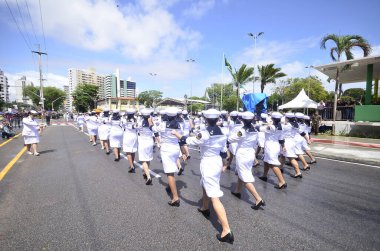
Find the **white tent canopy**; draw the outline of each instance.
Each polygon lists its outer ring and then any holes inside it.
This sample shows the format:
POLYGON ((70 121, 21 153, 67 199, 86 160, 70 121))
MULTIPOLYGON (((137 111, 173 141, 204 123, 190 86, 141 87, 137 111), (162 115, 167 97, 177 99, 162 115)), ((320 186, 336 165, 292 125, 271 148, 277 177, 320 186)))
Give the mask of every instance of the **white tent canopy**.
POLYGON ((279 106, 279 110, 293 108, 295 109, 298 108, 312 108, 316 109, 317 107, 317 102, 314 101, 309 98, 305 92, 303 88, 300 93, 291 101, 283 105, 279 106))

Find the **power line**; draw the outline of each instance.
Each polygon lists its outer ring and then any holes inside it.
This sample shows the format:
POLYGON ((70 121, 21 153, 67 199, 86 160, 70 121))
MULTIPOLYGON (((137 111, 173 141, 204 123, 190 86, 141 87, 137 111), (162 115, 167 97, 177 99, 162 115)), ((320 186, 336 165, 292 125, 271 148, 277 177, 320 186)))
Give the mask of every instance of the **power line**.
POLYGON ((19 0, 16 0, 16 2, 19 14, 20 14, 20 16, 23 26, 26 36, 27 39, 30 45, 32 44, 31 41, 30 37, 29 36, 27 27, 26 27, 24 19, 19 6, 18 1, 19 0))
POLYGON ((25 0, 25 2, 27 9, 31 24, 33 33, 37 44, 39 44, 39 42, 36 35, 35 29, 33 23, 33 22, 29 9, 27 1, 25 0))
POLYGON ((7 0, 5 0, 7 6, 9 11, 10 11, 12 17, 17 27, 19 32, 28 48, 30 49, 28 50, 32 50, 30 45, 28 43, 18 24, 8 3, 7 0))
POLYGON ((39 1, 40 14, 42 29, 43 34, 44 48, 46 52, 46 41, 45 39, 44 28, 42 14, 41 5, 40 0, 39 1))

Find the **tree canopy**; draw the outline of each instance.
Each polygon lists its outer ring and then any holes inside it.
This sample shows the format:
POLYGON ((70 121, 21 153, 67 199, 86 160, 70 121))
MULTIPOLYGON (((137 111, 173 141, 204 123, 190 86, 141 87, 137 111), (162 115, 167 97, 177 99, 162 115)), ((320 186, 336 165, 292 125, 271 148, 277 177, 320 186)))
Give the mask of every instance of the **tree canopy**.
POLYGON ((270 64, 266 65, 258 66, 258 68, 261 84, 261 92, 262 94, 267 83, 276 83, 276 80, 279 78, 284 77, 287 75, 285 73, 281 72, 281 68, 276 68, 275 69, 274 64, 270 64))
MULTIPOLYGON (((48 87, 43 87, 44 99, 44 106, 46 110, 48 110, 52 109, 52 103, 54 100, 54 106, 56 110, 63 104, 64 100, 64 98, 63 98, 56 100, 57 98, 65 96, 65 92, 64 91, 60 89, 55 87, 47 86, 48 87)), ((39 106, 40 99, 39 94, 40 96, 40 89, 39 87, 29 86, 25 86, 23 90, 23 95, 29 97, 32 101, 34 105, 39 106)))
POLYGON ((95 85, 91 84, 87 84, 86 83, 82 84, 78 84, 76 88, 72 94, 73 98, 74 99, 73 104, 77 112, 87 112, 88 110, 92 110, 96 108, 98 96, 98 91, 99 87, 95 85))
POLYGON ((139 94, 138 97, 139 102, 143 103, 146 107, 154 107, 158 102, 162 100, 162 94, 164 94, 160 91, 154 90, 146 90, 148 91, 144 91, 139 94))

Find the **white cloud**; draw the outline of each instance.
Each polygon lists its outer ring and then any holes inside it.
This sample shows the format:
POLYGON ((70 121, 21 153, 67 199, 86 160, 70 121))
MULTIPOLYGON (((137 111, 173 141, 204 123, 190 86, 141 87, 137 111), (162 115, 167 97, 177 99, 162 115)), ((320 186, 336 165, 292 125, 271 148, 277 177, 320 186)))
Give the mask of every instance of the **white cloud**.
POLYGON ((213 8, 215 4, 215 0, 198 0, 200 1, 193 2, 189 8, 184 11, 184 15, 195 19, 199 19, 200 18, 208 12, 206 11, 208 11, 213 8))
MULTIPOLYGON (((61 42, 80 48, 96 51, 103 51, 112 50, 119 51, 130 59, 137 60, 145 60, 164 55, 173 58, 177 58, 182 57, 184 53, 198 46, 201 36, 198 32, 181 27, 176 21, 174 17, 167 9, 175 2, 174 0, 163 3, 157 0, 146 0, 138 1, 119 6, 116 1, 110 0, 100 0, 96 1, 86 0, 74 0, 56 1, 42 0, 41 2, 44 25, 45 35, 61 42)), ((40 15, 38 1, 33 1, 28 4, 35 27, 40 27, 40 15)))

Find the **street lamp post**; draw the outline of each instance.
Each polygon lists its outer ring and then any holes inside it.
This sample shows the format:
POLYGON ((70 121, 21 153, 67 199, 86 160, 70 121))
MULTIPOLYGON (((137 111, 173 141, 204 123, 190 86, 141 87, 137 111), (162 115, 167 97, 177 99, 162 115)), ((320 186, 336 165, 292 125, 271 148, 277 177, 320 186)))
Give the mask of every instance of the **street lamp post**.
MULTIPOLYGON (((190 99, 192 96, 192 75, 190 78, 190 99)), ((194 64, 195 60, 191 58, 187 59, 186 62, 190 63, 192 65, 193 62, 194 64)), ((191 106, 191 114, 192 112, 192 104, 191 106)))
POLYGON ((59 97, 56 99, 52 101, 52 111, 54 111, 54 102, 62 98, 65 98, 67 96, 63 96, 59 97))
MULTIPOLYGON (((258 37, 264 34, 264 32, 260 32, 256 34, 250 33, 248 33, 248 36, 252 37, 254 40, 254 53, 256 50, 256 41, 258 37)), ((254 84, 257 79, 255 77, 255 65, 252 67, 254 67, 253 76, 252 91, 253 94, 254 92, 254 84)))

